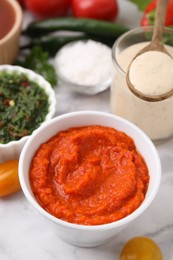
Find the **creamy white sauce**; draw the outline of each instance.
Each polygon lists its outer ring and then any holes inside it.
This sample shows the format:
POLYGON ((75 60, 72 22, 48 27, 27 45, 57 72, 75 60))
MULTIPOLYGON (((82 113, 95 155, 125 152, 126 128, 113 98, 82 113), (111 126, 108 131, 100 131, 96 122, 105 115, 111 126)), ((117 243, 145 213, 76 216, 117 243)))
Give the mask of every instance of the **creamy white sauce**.
POLYGON ((161 95, 166 93, 172 90, 173 88, 173 58, 166 54, 162 52, 156 51, 149 51, 140 55, 136 58, 134 60, 131 64, 129 70, 129 77, 130 81, 136 90, 137 90, 144 94, 149 95, 161 95))
MULTIPOLYGON (((154 140, 167 138, 173 134, 173 99, 172 97, 162 101, 155 102, 151 102, 145 101, 139 98, 132 94, 127 85, 126 80, 126 74, 128 67, 130 63, 138 52, 149 43, 140 43, 131 46, 122 51, 116 58, 119 66, 113 67, 113 75, 111 91, 111 109, 113 113, 123 117, 134 123, 147 133, 150 138, 154 140)), ((173 47, 166 46, 166 48, 173 57, 173 47)), ((145 80, 141 77, 141 81, 145 80)))

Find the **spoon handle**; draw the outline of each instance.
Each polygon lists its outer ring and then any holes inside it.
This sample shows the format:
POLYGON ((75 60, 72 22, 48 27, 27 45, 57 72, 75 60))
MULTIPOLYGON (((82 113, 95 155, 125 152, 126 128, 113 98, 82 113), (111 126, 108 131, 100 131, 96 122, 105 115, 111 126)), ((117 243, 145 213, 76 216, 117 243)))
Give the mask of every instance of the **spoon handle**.
POLYGON ((166 14, 167 12, 168 0, 159 0, 157 1, 156 14, 154 28, 152 40, 152 42, 156 42, 162 44, 162 38, 165 22, 166 14))

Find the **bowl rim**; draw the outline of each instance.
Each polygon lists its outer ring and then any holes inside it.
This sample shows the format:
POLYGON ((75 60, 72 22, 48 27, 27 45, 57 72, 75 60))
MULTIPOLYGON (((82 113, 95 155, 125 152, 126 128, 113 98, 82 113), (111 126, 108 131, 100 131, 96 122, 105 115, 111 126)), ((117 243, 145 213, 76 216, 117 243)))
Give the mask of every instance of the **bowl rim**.
POLYGON ((40 85, 40 87, 44 89, 48 97, 49 105, 49 110, 46 116, 44 121, 41 123, 39 127, 34 130, 31 134, 23 137, 18 140, 11 141, 7 143, 4 144, 0 143, 0 149, 2 148, 6 148, 10 147, 14 145, 23 144, 34 132, 46 122, 50 120, 54 115, 56 111, 56 98, 55 93, 50 84, 47 80, 44 79, 44 77, 29 69, 24 68, 19 66, 12 65, 8 65, 4 64, 6 65, 0 65, 0 73, 3 71, 11 72, 15 72, 16 71, 22 73, 24 73, 32 80, 33 77, 38 79, 40 81, 44 82, 44 85, 40 85))
POLYGON ((13 36, 18 30, 22 25, 22 21, 23 13, 19 3, 17 1, 11 0, 6 0, 11 6, 14 11, 15 15, 15 21, 12 27, 8 33, 1 39, 0 40, 0 45, 4 44, 5 43, 11 38, 13 37, 13 36))
POLYGON ((26 197, 31 204, 36 209, 44 216, 56 223, 67 228, 74 229, 92 231, 110 230, 116 228, 120 227, 127 224, 138 217, 151 203, 155 197, 158 191, 160 185, 161 179, 161 164, 159 156, 155 146, 148 136, 139 128, 135 125, 127 120, 116 115, 111 114, 106 112, 95 111, 91 111, 87 110, 88 111, 83 111, 71 112, 56 117, 47 122, 41 127, 37 129, 33 135, 29 138, 24 147, 21 153, 19 161, 19 178, 22 189, 26 197), (152 152, 156 162, 157 172, 157 178, 155 179, 155 183, 150 194, 136 210, 129 215, 117 221, 105 224, 95 225, 88 225, 76 224, 65 221, 55 217, 49 213, 44 209, 41 206, 34 197, 34 195, 32 196, 25 183, 25 180, 23 172, 24 164, 25 154, 28 148, 32 142, 34 138, 38 136, 40 132, 49 127, 56 122, 62 120, 67 119, 73 116, 83 115, 89 115, 108 117, 115 120, 121 121, 123 124, 128 125, 140 134, 144 139, 147 144, 150 148, 152 152))

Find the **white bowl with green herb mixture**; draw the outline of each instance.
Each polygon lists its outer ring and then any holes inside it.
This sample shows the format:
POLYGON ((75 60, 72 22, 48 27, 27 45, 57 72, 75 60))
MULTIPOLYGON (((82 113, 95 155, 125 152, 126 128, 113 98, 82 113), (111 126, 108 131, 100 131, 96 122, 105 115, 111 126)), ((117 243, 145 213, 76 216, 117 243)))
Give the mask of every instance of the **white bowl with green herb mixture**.
POLYGON ((38 128, 45 122, 49 120, 53 117, 56 110, 56 99, 54 91, 49 83, 41 76, 32 71, 18 66, 6 65, 0 65, 0 163, 10 160, 14 160, 19 158, 22 149, 26 141, 33 132, 38 128))

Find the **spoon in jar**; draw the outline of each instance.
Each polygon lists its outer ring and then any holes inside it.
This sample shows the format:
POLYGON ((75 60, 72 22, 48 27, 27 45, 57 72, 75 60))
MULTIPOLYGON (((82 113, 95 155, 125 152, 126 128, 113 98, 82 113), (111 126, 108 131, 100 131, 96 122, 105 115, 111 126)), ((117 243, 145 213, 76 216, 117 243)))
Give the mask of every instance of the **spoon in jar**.
POLYGON ((131 62, 128 69, 126 78, 127 84, 131 92, 138 97, 144 100, 153 102, 163 100, 173 95, 173 78, 167 81, 168 85, 166 87, 164 81, 164 88, 162 88, 162 82, 157 82, 153 89, 151 87, 152 80, 155 75, 157 80, 157 72, 159 77, 161 73, 157 67, 158 66, 157 57, 158 53, 160 56, 160 63, 163 63, 163 72, 164 78, 168 79, 167 75, 169 72, 169 75, 173 75, 173 59, 162 44, 162 37, 164 29, 165 20, 168 2, 168 0, 158 0, 157 5, 156 12, 156 16, 153 33, 152 39, 151 43, 141 50, 137 54, 131 62), (151 70, 153 74, 150 80, 149 73, 145 74, 145 71, 142 71, 142 67, 145 62, 146 64, 146 69, 148 66, 148 71, 146 70, 148 73, 150 68, 147 62, 148 60, 151 65, 151 70), (140 78, 141 75, 147 78, 149 84, 145 90, 144 82, 143 78, 140 78), (168 66, 164 67, 164 62, 167 62, 168 66), (171 67, 171 72, 170 70, 171 67), (166 77, 165 75, 166 72, 166 77))

